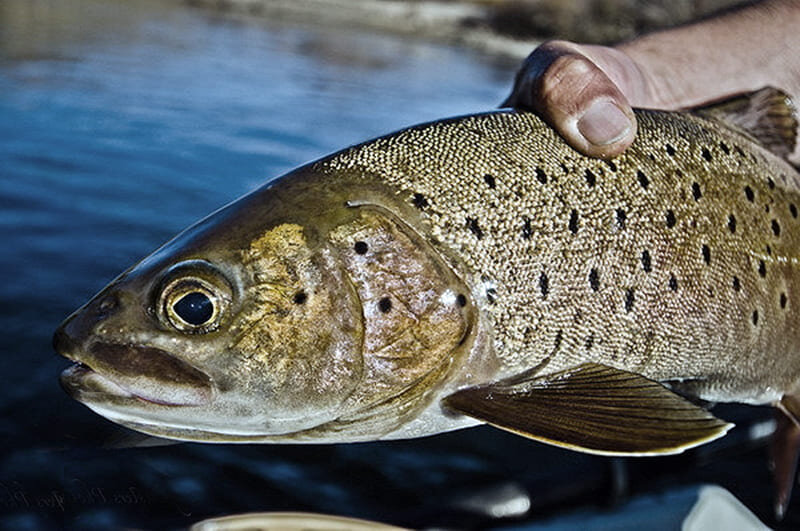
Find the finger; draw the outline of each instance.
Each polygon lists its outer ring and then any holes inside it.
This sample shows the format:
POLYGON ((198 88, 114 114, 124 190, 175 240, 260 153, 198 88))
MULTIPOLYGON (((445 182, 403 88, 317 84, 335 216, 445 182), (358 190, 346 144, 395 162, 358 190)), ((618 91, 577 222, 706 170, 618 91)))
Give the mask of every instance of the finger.
POLYGON ((573 147, 588 156, 608 158, 621 154, 633 141, 636 133, 636 120, 628 101, 615 83, 591 60, 574 49, 576 45, 555 41, 540 47, 529 57, 517 78, 513 92, 506 102, 513 106, 534 109, 573 147))

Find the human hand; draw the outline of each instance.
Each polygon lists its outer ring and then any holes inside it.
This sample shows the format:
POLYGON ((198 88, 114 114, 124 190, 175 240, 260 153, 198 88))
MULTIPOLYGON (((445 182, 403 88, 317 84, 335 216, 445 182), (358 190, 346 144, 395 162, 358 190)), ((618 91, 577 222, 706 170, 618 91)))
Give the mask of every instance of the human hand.
POLYGON ((501 106, 530 109, 537 112, 576 150, 593 157, 610 158, 620 154, 633 142, 636 134, 636 120, 631 107, 653 107, 657 103, 651 94, 650 85, 642 71, 630 57, 618 49, 603 46, 581 45, 565 41, 549 41, 536 48, 526 60, 517 75, 512 93, 501 106))

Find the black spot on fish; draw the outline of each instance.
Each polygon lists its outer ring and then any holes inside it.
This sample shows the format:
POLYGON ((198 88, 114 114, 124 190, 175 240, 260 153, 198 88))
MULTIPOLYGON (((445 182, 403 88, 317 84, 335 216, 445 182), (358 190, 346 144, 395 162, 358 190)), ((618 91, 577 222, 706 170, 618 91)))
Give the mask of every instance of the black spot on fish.
POLYGON ((742 158, 746 158, 746 156, 742 149, 738 146, 735 146, 735 149, 738 155, 742 158))
POLYGON ((646 273, 651 271, 651 259, 650 254, 648 250, 644 250, 641 255, 641 261, 643 269, 646 273))
POLYGON ((720 149, 727 155, 731 154, 730 153, 730 149, 728 145, 724 142, 720 142, 719 145, 720 149))
POLYGON ((467 217, 466 219, 467 225, 470 231, 479 239, 483 239, 483 233, 479 225, 477 220, 473 218, 467 217))
POLYGON ((771 247, 768 245, 765 246, 765 252, 768 254, 766 255, 771 255, 771 247))
POLYGON ((773 179, 769 177, 767 183, 770 190, 774 190, 775 188, 775 183, 773 179))
POLYGON ((703 149, 702 147, 702 157, 707 161, 711 161, 713 157, 712 156, 712 155, 708 149, 704 147, 703 149))
POLYGON ((700 186, 697 182, 693 182, 692 187, 692 194, 694 198, 695 201, 698 201, 702 196, 702 194, 700 186))
POLYGON ((765 205, 765 212, 768 213, 770 212, 770 207, 767 203, 767 205, 765 205))
POLYGON ((571 212, 568 227, 572 234, 576 234, 578 230, 578 212, 574 208, 571 212))
POLYGON ((764 260, 759 260, 758 272, 761 277, 764 278, 766 277, 766 266, 764 260))
POLYGON ((632 311, 634 304, 634 289, 630 288, 626 290, 625 299, 624 305, 626 312, 632 311))
POLYGON ((354 249, 357 254, 362 255, 366 254, 368 250, 368 245, 366 242, 362 241, 357 241, 354 245, 354 249))
POLYGON ((627 216, 625 211, 619 207, 616 211, 616 223, 619 229, 626 229, 626 220, 627 216))
POLYGON ((781 230, 780 226, 777 220, 773 219, 771 222, 771 227, 773 232, 776 237, 780 237, 781 230))
POLYGON ((738 292, 741 288, 741 284, 739 278, 736 276, 734 276, 732 285, 734 290, 738 292))
POLYGON ((304 304, 307 300, 307 294, 303 291, 299 291, 294 295, 293 300, 294 303, 299 305, 304 304))
POLYGON ((678 289, 678 282, 675 276, 674 275, 670 275, 669 282, 669 288, 673 291, 677 291, 678 289))
POLYGON ((539 286, 542 298, 546 298, 549 292, 549 280, 545 272, 541 272, 539 279, 539 286))
POLYGON ((486 174, 485 176, 484 174, 484 180, 490 189, 495 189, 496 187, 496 182, 495 178, 491 175, 490 174, 486 174))
POLYGON ((585 169, 585 178, 588 186, 590 187, 594 187, 596 183, 596 177, 594 173, 589 169, 585 169))
POLYGON ((536 177, 539 182, 543 184, 546 184, 548 179, 546 173, 540 168, 536 168, 536 177))
POLYGON ((563 162, 559 164, 561 168, 565 175, 569 173, 569 168, 563 162))
POLYGON ((495 288, 486 288, 486 296, 487 300, 490 304, 494 304, 496 301, 497 293, 495 288))
POLYGON ((666 151, 669 156, 674 156, 676 152, 674 148, 671 144, 666 144, 665 147, 666 151))
POLYGON ((640 170, 637 170, 637 176, 639 183, 642 188, 646 190, 648 188, 649 184, 649 180, 647 176, 640 170))
POLYGON ((671 210, 667 210, 666 213, 666 219, 665 219, 667 228, 671 228, 674 227, 676 223, 676 218, 674 212, 671 210))
POLYGON ((458 294, 456 300, 457 304, 461 307, 465 307, 467 304, 467 299, 465 295, 463 294, 458 294))
POLYGON ((589 277, 588 277, 591 289, 595 292, 599 290, 599 274, 597 269, 592 268, 589 273, 589 277))
POLYGON ((532 234, 532 229, 531 222, 529 218, 525 217, 522 229, 522 238, 528 240, 531 238, 532 234))
POLYGON ((792 216, 792 217, 796 219, 798 216, 798 210, 796 206, 792 203, 789 204, 789 209, 792 216))
POLYGON ((752 322, 754 326, 757 326, 758 324, 759 318, 759 314, 757 310, 754 310, 752 314, 752 322))
POLYGON ((751 187, 747 186, 745 186, 744 191, 746 197, 749 202, 753 202, 754 200, 754 193, 751 187))
POLYGON ((594 343, 594 335, 590 334, 587 338, 585 342, 585 347, 588 351, 589 350, 591 349, 594 343))
POLYGON ((603 160, 604 164, 605 162, 612 172, 616 172, 617 171, 617 167, 615 163, 611 160, 603 160))
POLYGON ((710 264, 711 257, 709 245, 703 244, 701 249, 704 262, 708 265, 709 264, 710 264))
POLYGON ((785 293, 781 293, 780 296, 779 301, 780 307, 781 309, 785 309, 787 304, 787 297, 785 293))
POLYGON ((556 336, 554 340, 554 350, 558 350, 560 347, 562 342, 562 338, 563 334, 562 335, 562 330, 559 329, 556 334, 556 336))
POLYGON ((392 306, 392 303, 390 298, 388 297, 384 297, 379 300, 378 305, 379 310, 383 313, 387 313, 391 310, 392 306))
POLYGON ((729 230, 732 234, 736 232, 736 219, 734 215, 730 214, 728 218, 728 225, 729 230))
POLYGON ((413 205, 419 209, 423 209, 430 205, 424 195, 420 193, 414 193, 412 200, 413 205))

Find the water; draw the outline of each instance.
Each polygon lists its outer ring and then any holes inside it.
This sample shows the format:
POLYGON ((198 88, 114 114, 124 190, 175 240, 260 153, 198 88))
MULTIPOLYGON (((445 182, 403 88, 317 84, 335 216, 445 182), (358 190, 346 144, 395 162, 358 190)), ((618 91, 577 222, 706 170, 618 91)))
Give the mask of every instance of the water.
MULTIPOLYGON (((310 510, 377 519, 401 525, 487 526, 525 514, 532 520, 580 507, 590 511, 616 502, 624 493, 668 489, 675 482, 720 481, 765 514, 769 509, 768 481, 759 447, 725 444, 689 456, 644 462, 611 461, 548 448, 494 430, 480 429, 417 441, 327 446, 212 446, 189 444, 152 448, 113 448, 127 433, 65 396, 56 377, 69 363, 53 354, 49 338, 59 322, 121 271, 193 221, 293 167, 343 147, 413 123, 492 108, 506 95, 515 62, 448 46, 319 25, 228 18, 168 2, 2 0, 0 14, 0 279, 0 527, 15 529, 179 528, 206 517, 235 512, 274 510, 310 510)), ((548 529, 574 526, 575 516, 562 525, 549 520, 548 529)))

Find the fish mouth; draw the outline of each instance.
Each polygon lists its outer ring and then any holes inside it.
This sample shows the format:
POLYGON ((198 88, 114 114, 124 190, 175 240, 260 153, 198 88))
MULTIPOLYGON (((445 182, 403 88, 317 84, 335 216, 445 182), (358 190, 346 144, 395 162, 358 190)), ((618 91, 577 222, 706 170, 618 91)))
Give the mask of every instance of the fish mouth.
POLYGON ((138 397, 92 369, 87 365, 81 362, 75 362, 73 365, 63 371, 60 376, 60 382, 65 391, 71 396, 79 400, 87 393, 96 393, 102 395, 115 396, 121 398, 139 398, 146 401, 149 401, 143 397, 138 397))
POLYGON ((60 384, 70 396, 83 403, 111 402, 121 405, 152 405, 172 407, 197 406, 208 404, 213 399, 213 386, 208 375, 165 351, 153 347, 101 342, 95 342, 77 355, 73 349, 66 351, 58 349, 61 355, 75 362, 72 366, 63 371, 60 377, 60 384))

